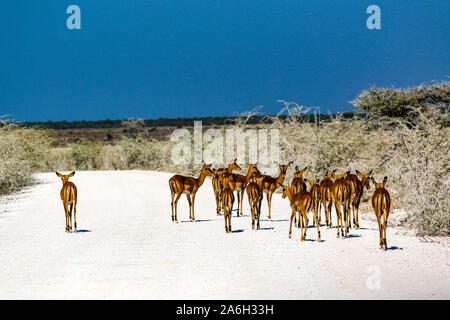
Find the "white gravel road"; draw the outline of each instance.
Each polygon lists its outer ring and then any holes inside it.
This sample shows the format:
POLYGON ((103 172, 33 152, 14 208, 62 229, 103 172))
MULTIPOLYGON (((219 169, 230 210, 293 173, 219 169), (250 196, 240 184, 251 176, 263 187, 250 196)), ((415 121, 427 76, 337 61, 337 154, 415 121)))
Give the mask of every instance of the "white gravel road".
POLYGON ((441 238, 428 242, 394 228, 387 228, 389 251, 378 250, 378 230, 372 220, 361 218, 361 230, 351 230, 351 238, 336 239, 336 229, 321 228, 323 242, 317 242, 317 230, 309 226, 306 242, 299 242, 299 230, 294 227, 292 239, 288 239, 289 213, 288 200, 275 193, 273 198, 272 221, 267 221, 267 206, 264 199, 261 225, 262 230, 252 231, 246 195, 244 199, 244 217, 232 218, 232 234, 225 234, 223 216, 216 216, 211 181, 207 179, 197 195, 195 212, 196 222, 189 222, 187 201, 183 195, 179 203, 179 224, 173 223, 170 217, 170 195, 168 183, 171 174, 146 171, 93 171, 79 172, 71 179, 78 187, 78 233, 66 233, 63 207, 59 197, 61 181, 54 173, 44 173, 37 176, 40 183, 12 196, 0 198, 0 299, 446 299, 450 298, 450 254, 448 238, 441 238))

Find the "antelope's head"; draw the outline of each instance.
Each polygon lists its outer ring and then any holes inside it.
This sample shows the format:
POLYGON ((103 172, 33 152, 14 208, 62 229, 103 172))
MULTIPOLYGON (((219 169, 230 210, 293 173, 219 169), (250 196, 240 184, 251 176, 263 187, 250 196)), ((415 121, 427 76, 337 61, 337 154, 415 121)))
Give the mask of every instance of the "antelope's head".
POLYGON ((303 179, 303 175, 304 173, 308 168, 308 166, 307 166, 303 169, 301 170, 300 171, 298 166, 296 166, 295 169, 296 173, 295 171, 294 175, 296 178, 300 178, 303 179))
POLYGON ((362 178, 361 179, 363 189, 365 186, 368 191, 370 188, 370 176, 372 173, 372 169, 369 173, 365 174, 362 173, 357 170, 356 171, 357 175, 362 178))
POLYGON ((226 172, 227 169, 221 168, 217 169, 212 169, 213 173, 214 173, 215 177, 220 178, 221 178, 222 174, 222 173, 226 172))
POLYGON ((333 170, 332 175, 332 176, 336 181, 342 179, 346 178, 350 172, 351 171, 348 171, 344 173, 342 173, 338 175, 335 174, 333 170))
POLYGON ((233 170, 241 170, 241 168, 237 163, 237 159, 234 159, 233 161, 229 163, 228 168, 228 169, 232 171, 233 170))
POLYGON ((70 177, 74 176, 75 175, 75 171, 67 175, 59 174, 61 173, 56 172, 56 175, 61 178, 63 185, 67 183, 70 177))
POLYGON ((283 191, 282 193, 282 197, 283 199, 287 197, 290 192, 292 187, 290 186, 285 186, 281 184, 278 185, 281 186, 283 191))
POLYGON ((213 170, 211 168, 211 164, 204 164, 202 168, 202 169, 201 173, 205 175, 206 176, 215 176, 215 174, 213 170))
POLYGON ((284 177, 286 174, 288 167, 293 163, 292 161, 290 162, 289 163, 285 165, 281 165, 279 166, 280 170, 280 175, 284 177))
POLYGON ((323 179, 332 179, 330 178, 334 177, 336 169, 335 169, 330 172, 326 174, 325 175, 323 179))
POLYGON ((318 179, 312 180, 306 179, 304 180, 305 182, 310 184, 310 188, 311 187, 315 185, 318 184, 319 180, 318 179))
POLYGON ((375 178, 371 177, 371 180, 374 184, 377 190, 378 189, 383 189, 385 184, 386 184, 387 180, 387 176, 385 176, 382 183, 378 183, 373 179, 375 178))
POLYGON ((257 168, 257 163, 255 164, 251 164, 249 165, 249 169, 248 169, 250 173, 250 175, 257 174, 255 175, 260 176, 261 174, 259 170, 257 168))

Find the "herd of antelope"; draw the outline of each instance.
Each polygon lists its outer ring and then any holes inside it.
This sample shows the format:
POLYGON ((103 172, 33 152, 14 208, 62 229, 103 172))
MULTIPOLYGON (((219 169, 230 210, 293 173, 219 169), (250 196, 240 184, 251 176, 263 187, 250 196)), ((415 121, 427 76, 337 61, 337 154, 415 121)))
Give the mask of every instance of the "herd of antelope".
POLYGON ((301 241, 305 241, 308 224, 308 213, 313 212, 313 225, 317 225, 318 239, 320 241, 321 206, 324 208, 325 222, 328 228, 332 228, 332 217, 331 212, 333 200, 335 206, 337 230, 337 236, 348 237, 350 227, 359 228, 358 211, 364 188, 369 189, 371 180, 376 188, 372 198, 372 204, 378 223, 380 234, 380 248, 387 249, 386 235, 387 221, 390 209, 390 193, 384 188, 388 177, 384 177, 383 183, 377 183, 371 175, 372 171, 366 174, 360 172, 356 169, 356 174, 351 174, 350 171, 340 174, 335 174, 335 169, 326 174, 319 183, 319 179, 311 180, 302 178, 308 166, 301 170, 296 166, 293 180, 290 185, 283 185, 287 170, 292 163, 279 166, 280 171, 278 177, 261 174, 257 168, 257 164, 250 164, 246 176, 232 172, 241 169, 234 159, 226 168, 212 169, 210 164, 204 164, 198 178, 176 175, 169 179, 169 183, 171 194, 172 221, 178 222, 177 213, 177 204, 182 194, 186 194, 189 206, 191 220, 195 220, 194 209, 195 196, 207 176, 211 176, 216 206, 216 214, 220 215, 222 211, 225 221, 225 229, 226 233, 231 233, 231 226, 232 208, 237 197, 237 216, 243 216, 242 206, 244 190, 247 194, 252 218, 252 229, 260 229, 260 217, 263 194, 266 194, 268 209, 268 218, 271 219, 271 202, 273 193, 281 186, 282 190, 282 198, 288 198, 292 209, 290 219, 289 237, 291 237, 292 229, 292 222, 297 223, 297 212, 301 237, 301 241))
MULTIPOLYGON (((332 225, 331 207, 334 200, 336 214, 337 236, 347 237, 352 226, 351 217, 353 212, 353 227, 359 228, 358 210, 364 188, 369 189, 371 180, 376 188, 372 198, 372 204, 378 223, 380 234, 380 248, 387 249, 386 235, 387 221, 390 209, 390 194, 385 188, 387 177, 381 183, 377 183, 371 175, 372 171, 366 174, 356 171, 356 175, 349 172, 335 174, 334 170, 326 174, 321 181, 304 179, 303 175, 308 166, 301 170, 296 166, 293 180, 290 185, 283 185, 288 167, 293 163, 279 166, 280 172, 277 178, 267 175, 262 175, 257 168, 257 164, 250 164, 246 176, 232 172, 241 169, 234 159, 227 168, 211 169, 211 165, 203 165, 199 178, 175 175, 169 180, 171 195, 172 221, 178 222, 177 213, 177 204, 182 194, 186 194, 189 206, 191 220, 195 220, 194 209, 195 196, 207 176, 211 176, 216 206, 216 215, 223 211, 226 232, 231 233, 231 224, 232 210, 235 200, 234 192, 236 192, 237 204, 237 216, 243 216, 242 206, 244 190, 247 194, 252 218, 252 229, 260 230, 261 203, 265 192, 268 206, 268 218, 271 219, 271 202, 273 193, 280 187, 283 189, 282 198, 288 198, 292 209, 290 219, 289 237, 291 237, 293 219, 296 224, 296 216, 298 212, 298 224, 301 234, 301 241, 305 241, 308 224, 308 213, 313 212, 313 222, 317 227, 319 242, 320 238, 321 207, 324 208, 326 226, 331 229, 332 225)), ((65 175, 56 172, 57 176, 61 178, 63 184, 60 195, 64 207, 66 219, 66 232, 72 232, 72 210, 74 214, 74 232, 77 228, 76 219, 77 189, 74 183, 68 181, 76 172, 65 175)))

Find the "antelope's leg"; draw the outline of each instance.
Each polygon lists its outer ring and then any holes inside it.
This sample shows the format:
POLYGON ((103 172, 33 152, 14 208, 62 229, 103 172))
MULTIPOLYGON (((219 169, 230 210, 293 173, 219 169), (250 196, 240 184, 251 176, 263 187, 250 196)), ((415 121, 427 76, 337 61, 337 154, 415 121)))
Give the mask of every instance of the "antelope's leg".
POLYGON ((238 213, 239 211, 239 207, 240 209, 240 215, 243 216, 243 209, 242 211, 243 203, 244 189, 244 186, 242 187, 242 191, 240 193, 240 207, 238 203, 238 213))
POLYGON ((292 228, 292 222, 293 218, 296 214, 296 212, 293 208, 290 219, 289 238, 291 238, 292 228))
POLYGON ((357 203, 356 204, 356 220, 355 218, 356 228, 360 229, 358 228, 360 227, 359 225, 359 207, 362 195, 361 193, 361 195, 358 199, 357 203))
POLYGON ((303 241, 303 222, 304 224, 303 216, 302 212, 299 212, 299 218, 300 230, 300 234, 301 236, 300 241, 303 241))
POLYGON ((271 201, 273 192, 271 191, 269 191, 268 198, 268 205, 269 215, 269 219, 271 219, 271 201))
POLYGON ((196 193, 193 193, 192 196, 192 220, 195 221, 195 216, 194 212, 195 200, 196 193))
MULTIPOLYGON (((335 207, 337 219, 336 218, 337 228, 337 237, 341 236, 340 235, 340 230, 339 226, 340 218, 340 205, 338 201, 335 201, 335 207)), ((330 216, 331 218, 331 213, 330 216)))
POLYGON ((69 224, 69 231, 72 232, 72 217, 73 203, 72 203, 68 206, 68 210, 69 224))
POLYGON ((384 232, 383 237, 384 247, 386 251, 387 249, 386 233, 387 227, 387 216, 385 213, 384 218, 384 232))
POLYGON ((383 227, 381 221, 381 217, 379 213, 378 209, 374 209, 375 211, 376 216, 378 224, 380 234, 379 239, 379 245, 381 249, 383 246, 383 227))
POLYGON ((186 196, 189 206, 189 217, 192 221, 192 203, 190 197, 191 196, 187 193, 186 192, 186 196))
POLYGON ((239 217, 239 212, 240 198, 240 191, 237 191, 237 201, 238 199, 237 208, 237 217, 239 217))
POLYGON ((227 211, 226 213, 225 208, 223 212, 223 217, 225 221, 225 232, 229 233, 228 232, 227 221, 227 211))
POLYGON ((67 233, 69 230, 69 226, 68 213, 68 209, 66 205, 67 204, 63 202, 63 205, 65 213, 65 219, 66 223, 65 230, 67 233))
POLYGON ((172 217, 172 221, 174 221, 174 197, 175 193, 171 190, 171 203, 172 217))
POLYGON ((316 221, 318 233, 318 241, 322 240, 321 239, 320 232, 319 223, 320 225, 319 220, 319 219, 316 213, 314 213, 314 220, 316 221))
POLYGON ((77 227, 76 216, 76 202, 75 200, 73 205, 74 213, 74 231, 77 231, 77 227))
POLYGON ((327 208, 329 219, 329 226, 331 229, 332 225, 332 202, 333 201, 329 200, 328 205, 328 210, 327 208))
POLYGON ((178 222, 177 217, 177 204, 180 198, 182 193, 177 193, 177 196, 176 196, 174 204, 175 208, 175 221, 178 222))

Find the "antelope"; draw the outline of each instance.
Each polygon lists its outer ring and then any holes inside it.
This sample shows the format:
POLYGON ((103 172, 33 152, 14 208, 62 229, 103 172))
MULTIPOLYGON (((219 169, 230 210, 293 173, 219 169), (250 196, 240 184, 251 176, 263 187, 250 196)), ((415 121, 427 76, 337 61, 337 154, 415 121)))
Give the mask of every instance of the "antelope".
MULTIPOLYGON (((353 214, 353 224, 355 228, 359 228, 359 219, 358 215, 360 202, 363 194, 364 186, 368 190, 370 189, 370 185, 369 181, 372 170, 368 173, 364 174, 356 170, 357 175, 349 174, 346 178, 351 190, 351 207, 353 214), (357 176, 361 177, 360 181, 357 176)), ((351 223, 349 220, 349 224, 351 228, 351 223)))
POLYGON ((77 189, 74 183, 68 181, 70 177, 74 176, 76 172, 72 172, 67 175, 63 175, 57 172, 56 171, 56 175, 61 178, 63 186, 60 192, 60 196, 64 206, 66 222, 66 226, 65 231, 68 232, 72 232, 72 209, 74 214, 74 231, 77 231, 76 215, 77 193, 77 189))
POLYGON ((222 174, 226 172, 227 169, 221 168, 219 169, 213 169, 212 171, 214 172, 214 176, 212 180, 212 185, 215 198, 216 202, 216 211, 217 215, 219 215, 222 208, 221 207, 221 202, 220 197, 222 189, 222 181, 221 183, 222 178, 222 174))
MULTIPOLYGON (((320 198, 320 187, 318 183, 320 181, 317 179, 313 180, 305 179, 306 183, 310 184, 310 188, 309 193, 311 194, 313 203, 313 209, 314 215, 318 217, 318 219, 317 219, 320 225, 320 214, 319 210, 320 198)), ((314 227, 315 220, 313 221, 313 225, 314 227)))
POLYGON ((221 200, 224 212, 225 228, 226 233, 230 233, 232 232, 231 228, 231 224, 232 210, 235 198, 234 197, 234 190, 235 184, 233 180, 234 178, 232 174, 223 173, 222 177, 223 185, 223 189, 221 195, 221 200))
POLYGON ((382 183, 377 183, 372 176, 371 181, 375 184, 376 189, 372 197, 372 204, 378 223, 380 234, 380 249, 384 248, 387 251, 386 231, 387 227, 387 222, 390 209, 390 204, 391 204, 389 192, 385 189, 384 185, 385 185, 387 181, 387 177, 384 178, 382 183), (382 224, 382 219, 384 220, 382 224))
MULTIPOLYGON (((325 175, 319 186, 320 188, 320 195, 321 203, 324 209, 325 217, 326 221, 326 225, 330 228, 332 227, 332 219, 331 215, 332 201, 332 197, 331 190, 333 183, 331 180, 332 175, 333 175, 335 170, 334 170, 329 173, 325 175)), ((319 221, 320 219, 320 204, 319 206, 319 221)))
POLYGON ((307 170, 308 166, 301 170, 300 171, 298 166, 296 166, 295 169, 294 177, 291 183, 292 186, 295 186, 293 190, 294 193, 299 193, 305 191, 306 191, 306 185, 303 179, 303 173, 307 170))
POLYGON ((272 195, 275 191, 284 181, 285 176, 288 168, 293 162, 292 161, 285 165, 279 165, 280 171, 280 172, 277 178, 276 178, 266 175, 261 176, 258 180, 258 184, 262 193, 266 193, 266 195, 268 206, 268 218, 271 219, 271 201, 272 195))
POLYGON ((223 188, 222 183, 222 177, 223 173, 231 174, 233 170, 241 170, 241 168, 236 164, 237 159, 236 159, 229 163, 227 169, 214 169, 213 171, 215 175, 212 181, 213 190, 215 195, 216 201, 217 211, 217 215, 219 215, 221 209, 220 194, 223 188))
MULTIPOLYGON (((310 211, 313 204, 313 200, 311 195, 309 192, 305 191, 297 194, 293 192, 294 186, 285 186, 281 185, 283 189, 282 199, 288 197, 292 211, 291 214, 290 221, 289 238, 291 237, 293 216, 294 217, 297 212, 301 213, 301 217, 299 213, 299 219, 301 231, 301 241, 304 241, 306 237, 306 233, 308 226, 308 220, 307 213, 310 211), (304 233, 303 230, 303 222, 305 226, 304 233)), ((318 237, 319 242, 321 238, 320 235, 319 224, 317 220, 317 216, 315 214, 313 219, 317 222, 318 237)))
POLYGON ((246 189, 250 208, 251 208, 252 222, 252 229, 255 229, 255 221, 256 223, 256 229, 259 230, 260 228, 260 213, 262 197, 262 193, 257 183, 257 174, 258 173, 254 172, 251 177, 248 184, 246 189))
POLYGON ((191 220, 195 221, 194 208, 195 195, 203 183, 206 176, 214 176, 214 172, 210 168, 211 164, 204 164, 202 168, 201 172, 198 178, 190 177, 179 175, 175 175, 169 179, 169 184, 171 195, 172 221, 178 222, 177 215, 177 204, 179 199, 183 193, 185 193, 189 204, 190 218, 191 220))
POLYGON ((349 232, 348 219, 348 215, 350 199, 350 187, 345 179, 350 172, 346 172, 336 176, 333 172, 333 178, 335 178, 335 182, 333 184, 331 190, 333 200, 334 198, 337 218, 337 237, 339 237, 339 225, 341 229, 341 235, 344 236, 343 226, 342 219, 342 214, 344 215, 345 229, 345 236, 346 238, 349 232), (341 212, 341 203, 343 207, 343 212, 341 212))
POLYGON ((253 172, 257 172, 257 176, 261 176, 257 168, 257 164, 250 164, 247 172, 246 176, 240 175, 242 174, 236 174, 232 173, 233 177, 233 182, 235 186, 234 190, 236 191, 237 195, 238 204, 237 211, 237 216, 241 215, 242 217, 243 215, 242 206, 244 191, 253 172))

